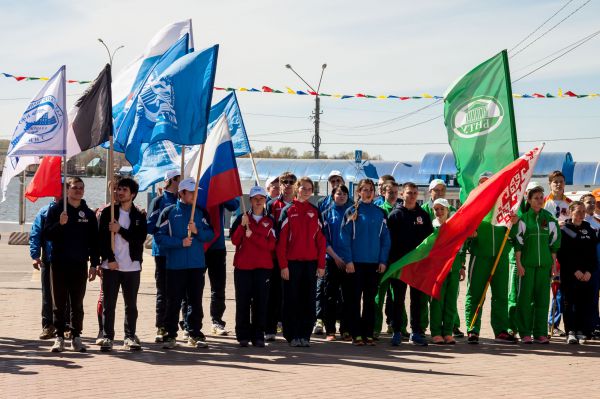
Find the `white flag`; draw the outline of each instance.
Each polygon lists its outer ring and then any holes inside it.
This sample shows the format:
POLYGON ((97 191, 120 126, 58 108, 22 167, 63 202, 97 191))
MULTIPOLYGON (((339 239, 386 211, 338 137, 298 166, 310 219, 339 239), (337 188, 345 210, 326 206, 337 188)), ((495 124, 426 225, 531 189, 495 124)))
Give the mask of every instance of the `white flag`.
POLYGON ((6 157, 2 174, 1 181, 0 185, 2 190, 2 202, 6 201, 6 194, 9 183, 12 178, 25 170, 26 167, 32 164, 39 164, 41 160, 38 156, 26 156, 24 157, 6 157))
POLYGON ((49 80, 32 100, 19 121, 12 137, 6 157, 33 156, 42 156, 46 155, 61 156, 66 155, 66 133, 67 129, 65 75, 65 66, 62 66, 49 80))

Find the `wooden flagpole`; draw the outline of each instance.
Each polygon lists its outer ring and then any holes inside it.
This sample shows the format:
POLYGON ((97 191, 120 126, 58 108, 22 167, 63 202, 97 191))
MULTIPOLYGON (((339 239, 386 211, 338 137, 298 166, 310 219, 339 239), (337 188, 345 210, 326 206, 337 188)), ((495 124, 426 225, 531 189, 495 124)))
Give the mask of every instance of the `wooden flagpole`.
MULTIPOLYGON (((198 197, 199 181, 201 176, 201 172, 203 160, 204 150, 205 145, 203 142, 200 149, 200 155, 196 179, 193 200, 190 221, 191 224, 194 220, 197 198, 198 197)), ((191 237, 191 231, 188 224, 188 238, 191 237)))
MULTIPOLYGON (((115 213, 114 204, 115 200, 114 191, 114 156, 113 135, 111 130, 111 134, 109 136, 109 153, 106 171, 108 179, 108 185, 110 205, 110 216, 111 224, 115 219, 115 213), (111 175, 108 178, 108 173, 111 175)), ((111 249, 114 254, 115 246, 115 233, 111 231, 111 249)))
POLYGON ((185 147, 186 146, 182 145, 181 150, 181 155, 180 174, 180 181, 184 178, 185 170, 185 147))

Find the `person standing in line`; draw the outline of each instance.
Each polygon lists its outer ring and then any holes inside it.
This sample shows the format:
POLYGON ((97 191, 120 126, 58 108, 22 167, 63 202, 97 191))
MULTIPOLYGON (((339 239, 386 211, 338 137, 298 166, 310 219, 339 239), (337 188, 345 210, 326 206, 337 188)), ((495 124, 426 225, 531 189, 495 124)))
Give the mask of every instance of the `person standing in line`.
MULTIPOLYGON (((152 247, 152 255, 155 261, 155 268, 156 298, 155 311, 156 315, 155 322, 155 326, 157 330, 155 338, 155 343, 162 343, 166 332, 165 323, 166 301, 166 256, 153 238, 152 247)), ((166 172, 164 180, 165 186, 161 194, 154 198, 150 203, 147 216, 147 232, 153 236, 157 233, 159 228, 157 224, 161 213, 164 209, 176 203, 178 198, 178 189, 180 178, 180 170, 173 169, 166 172)))
POLYGON ((254 186, 250 191, 249 196, 252 208, 244 214, 239 216, 233 224, 230 231, 231 241, 236 248, 233 264, 236 307, 236 323, 235 327, 236 337, 241 347, 247 347, 250 341, 255 347, 265 347, 265 340, 264 336, 267 304, 271 271, 273 267, 273 256, 275 251, 276 239, 273 220, 265 212, 265 205, 267 193, 261 186, 254 186))
POLYGON ((87 205, 84 199, 84 181, 78 177, 70 177, 66 179, 67 191, 67 197, 59 201, 49 208, 47 217, 43 230, 44 239, 52 242, 51 262, 51 277, 54 321, 57 337, 51 349, 52 352, 62 352, 64 348, 64 336, 66 324, 65 311, 69 299, 71 308, 71 349, 77 352, 85 352, 87 348, 83 343, 80 336, 82 331, 84 314, 83 301, 85 294, 87 281, 93 281, 96 276, 96 268, 99 263, 98 232, 98 224, 94 213, 87 205), (67 212, 64 211, 64 201, 67 201, 67 212), (88 270, 88 260, 91 264, 88 270))
MULTIPOLYGON (((599 303, 600 281, 600 240, 597 246, 597 256, 599 261, 596 268, 593 269, 591 281, 593 288, 593 305, 591 309, 592 315, 593 332, 591 338, 596 339, 600 339, 600 322, 599 303)), ((593 194, 591 193, 582 196, 580 200, 584 205, 586 214, 584 220, 589 223, 592 228, 596 231, 597 235, 600 235, 600 217, 596 218, 594 215, 594 211, 598 206, 599 199, 595 198, 593 194)))
POLYGON ((302 177, 296 184, 296 199, 284 209, 281 215, 281 230, 276 249, 283 285, 283 306, 282 315, 284 336, 292 347, 310 347, 310 337, 315 320, 316 310, 315 302, 317 273, 322 278, 325 268, 326 239, 323 234, 318 209, 308 201, 313 194, 314 186, 312 180, 307 177, 302 177))
POLYGON ((349 323, 354 345, 360 346, 365 345, 374 346, 375 342, 373 336, 375 324, 375 300, 379 279, 379 275, 385 272, 390 249, 390 237, 387 229, 385 213, 382 209, 373 204, 375 189, 374 183, 369 179, 363 179, 358 183, 355 204, 346 211, 344 221, 341 227, 341 257, 346 265, 346 284, 350 287, 344 291, 349 293, 345 304, 348 308, 349 323))
POLYGON ((564 322, 567 333, 567 344, 582 344, 591 337, 595 326, 595 318, 589 316, 594 316, 598 309, 594 296, 595 292, 595 285, 592 279, 597 269, 597 258, 598 232, 584 219, 586 214, 586 205, 580 201, 574 201, 569 205, 570 217, 561 228, 561 244, 557 254, 558 259, 561 266, 561 285, 563 296, 564 322), (595 312, 592 310, 596 304, 595 312))
POLYGON ((266 182, 267 202, 278 197, 280 194, 280 189, 279 176, 273 176, 266 182))
POLYGON ((163 349, 174 349, 177 345, 176 340, 178 328, 178 321, 182 300, 187 297, 188 306, 187 325, 189 335, 187 341, 189 347, 204 348, 208 346, 201 331, 203 318, 202 297, 205 281, 206 265, 204 255, 204 243, 214 239, 214 233, 206 218, 206 212, 194 203, 195 179, 187 178, 180 181, 178 188, 179 196, 177 203, 164 209, 159 218, 159 229, 155 235, 156 242, 166 257, 166 302, 165 325, 167 333, 163 341, 163 349), (190 221, 193 206, 195 207, 194 220, 190 221))
POLYGON ((556 264, 556 254, 561 244, 561 234, 559 224, 551 213, 543 209, 544 199, 544 191, 538 187, 528 191, 527 198, 529 207, 515 226, 515 254, 518 272, 520 279, 515 316, 518 330, 522 343, 529 344, 534 342, 542 344, 548 344, 546 317, 549 301, 550 277, 557 275, 556 264))
POLYGON ((378 182, 378 187, 379 195, 378 195, 374 198, 373 202, 376 206, 381 207, 381 206, 385 201, 384 187, 383 187, 386 182, 391 181, 395 181, 395 178, 391 175, 387 174, 387 175, 380 176, 378 182))
POLYGON ((100 346, 101 351, 107 352, 112 350, 115 333, 114 329, 115 311, 119 290, 121 288, 125 305, 125 324, 124 347, 132 351, 141 350, 140 342, 136 335, 136 327, 138 314, 137 301, 143 257, 143 248, 147 233, 147 226, 146 215, 137 208, 133 202, 139 192, 139 184, 129 177, 120 179, 117 184, 116 195, 117 203, 114 208, 114 217, 112 221, 110 207, 106 207, 102 212, 99 224, 102 284, 104 294, 103 303, 103 340, 100 346), (114 233, 114 251, 111 242, 114 233))

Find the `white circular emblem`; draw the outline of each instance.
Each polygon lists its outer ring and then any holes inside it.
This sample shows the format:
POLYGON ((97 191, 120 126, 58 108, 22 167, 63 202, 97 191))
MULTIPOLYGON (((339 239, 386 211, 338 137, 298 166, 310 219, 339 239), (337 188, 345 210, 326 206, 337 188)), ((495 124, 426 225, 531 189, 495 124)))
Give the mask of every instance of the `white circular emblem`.
POLYGON ((78 217, 84 218, 86 216, 84 211, 80 210, 78 214, 80 216, 78 217))
POLYGON ((451 118, 451 126, 454 133, 463 138, 473 138, 491 133, 501 125, 504 115, 504 111, 502 106, 495 98, 487 96, 481 96, 471 99, 457 108, 451 118))

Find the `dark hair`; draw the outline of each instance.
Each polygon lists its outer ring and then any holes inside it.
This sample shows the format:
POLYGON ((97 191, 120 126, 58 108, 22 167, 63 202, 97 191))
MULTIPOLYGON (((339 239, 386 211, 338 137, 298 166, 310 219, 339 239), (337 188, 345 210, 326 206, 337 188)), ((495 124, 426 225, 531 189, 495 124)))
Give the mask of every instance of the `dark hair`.
POLYGON ((375 190, 375 186, 374 182, 370 179, 366 178, 367 179, 361 179, 357 185, 356 187, 355 202, 354 206, 355 208, 354 212, 351 216, 351 220, 356 220, 358 214, 360 203, 360 196, 359 194, 361 190, 364 186, 369 185, 375 190))
POLYGON ((563 177, 561 178, 565 179, 565 177, 563 173, 559 170, 556 170, 551 173, 550 173, 548 177, 549 183, 551 183, 554 179, 558 177, 563 177))
POLYGON ((340 185, 332 189, 331 193, 331 197, 333 197, 338 190, 343 192, 344 193, 349 196, 349 191, 348 187, 343 184, 340 185))
POLYGON ((409 188, 418 189, 418 187, 415 183, 411 182, 407 182, 403 184, 402 187, 403 190, 408 187, 409 188))
POLYGON ((78 183, 82 183, 85 187, 85 184, 81 178, 76 176, 71 176, 66 179, 66 183, 67 187, 71 187, 73 184, 78 183))
POLYGON ((394 176, 387 174, 380 177, 380 179, 384 182, 391 180, 391 181, 395 181, 395 180, 394 176))
POLYGON ((590 193, 582 195, 579 201, 584 202, 586 198, 590 197, 594 199, 595 199, 595 196, 593 194, 590 193))
POLYGON ((133 178, 127 177, 122 177, 117 183, 117 187, 127 187, 133 195, 135 200, 135 198, 139 191, 139 185, 133 178))
POLYGON ((569 208, 568 208, 571 213, 577 206, 581 206, 585 207, 584 203, 581 201, 574 201, 570 203, 569 208))
POLYGON ((537 193, 541 193, 544 194, 544 190, 543 188, 538 186, 528 191, 527 195, 527 199, 530 200, 532 199, 533 195, 537 193))

